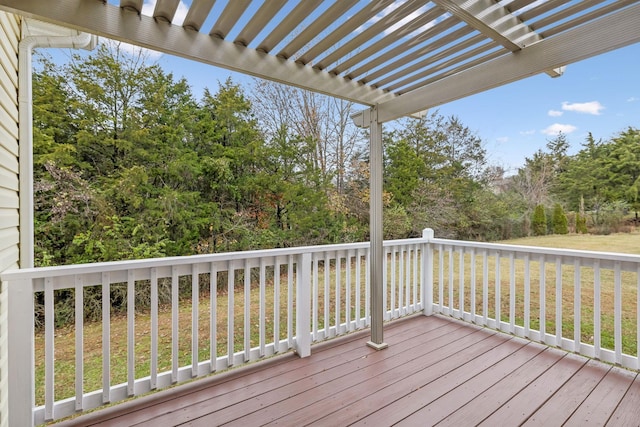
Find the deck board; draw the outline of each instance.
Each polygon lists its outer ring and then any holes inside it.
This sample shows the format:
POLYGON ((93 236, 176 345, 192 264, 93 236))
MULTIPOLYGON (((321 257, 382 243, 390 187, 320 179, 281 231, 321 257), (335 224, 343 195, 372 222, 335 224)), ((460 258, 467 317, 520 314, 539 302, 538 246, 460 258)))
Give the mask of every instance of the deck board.
POLYGON ((289 354, 217 375, 64 422, 64 426, 136 426, 288 425, 398 425, 403 426, 452 425, 559 425, 566 421, 568 425, 622 425, 640 419, 640 380, 635 373, 502 333, 438 316, 414 316, 385 326, 385 340, 390 347, 379 352, 366 346, 369 335, 364 331, 313 346, 311 357, 301 359, 289 354))

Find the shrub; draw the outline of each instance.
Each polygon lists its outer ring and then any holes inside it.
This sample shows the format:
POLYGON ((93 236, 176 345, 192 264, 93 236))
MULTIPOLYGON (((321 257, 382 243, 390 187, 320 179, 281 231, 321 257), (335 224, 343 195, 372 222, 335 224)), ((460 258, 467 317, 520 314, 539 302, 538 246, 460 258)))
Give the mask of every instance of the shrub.
POLYGON ((586 216, 582 215, 578 212, 576 215, 576 233, 584 234, 588 234, 587 221, 586 216))
POLYGON ((534 211, 532 219, 532 231, 535 236, 541 236, 547 234, 547 220, 544 205, 537 205, 534 211))
POLYGON ((553 212, 553 221, 552 219, 553 233, 556 234, 568 234, 568 222, 567 217, 561 205, 559 204, 555 204, 553 212))

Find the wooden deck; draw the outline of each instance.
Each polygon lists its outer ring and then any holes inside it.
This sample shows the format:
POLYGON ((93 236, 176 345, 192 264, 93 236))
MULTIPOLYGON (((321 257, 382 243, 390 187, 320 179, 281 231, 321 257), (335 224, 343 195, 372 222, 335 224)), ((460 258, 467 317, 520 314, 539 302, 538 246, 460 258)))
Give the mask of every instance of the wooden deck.
POLYGON ((236 425, 246 427, 260 425, 300 426, 393 425, 410 426, 445 425, 457 426, 554 425, 582 426, 589 425, 640 426, 640 380, 636 373, 507 335, 440 317, 416 316, 387 325, 384 338, 390 347, 380 352, 367 347, 368 331, 313 346, 311 357, 302 359, 290 354, 151 395, 61 423, 67 426, 195 426, 236 425))

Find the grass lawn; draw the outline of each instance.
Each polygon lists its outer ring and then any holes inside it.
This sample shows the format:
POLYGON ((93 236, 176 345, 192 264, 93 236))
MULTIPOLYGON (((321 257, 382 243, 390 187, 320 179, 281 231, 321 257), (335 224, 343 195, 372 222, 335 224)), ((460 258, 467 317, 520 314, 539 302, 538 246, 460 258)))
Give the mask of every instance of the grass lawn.
MULTIPOLYGON (((560 327, 564 338, 573 339, 576 315, 580 315, 580 334, 582 342, 595 345, 594 268, 581 266, 579 273, 580 295, 580 313, 574 312, 576 271, 573 264, 562 264, 559 271, 554 259, 547 259, 544 265, 545 305, 545 333, 556 334, 557 319, 556 314, 556 276, 561 277, 562 291, 559 298, 562 307, 560 327)), ((636 254, 640 254, 640 233, 636 232, 627 234, 597 235, 557 235, 517 239, 500 242, 507 244, 636 254)), ((512 265, 508 255, 503 254, 500 260, 500 319, 504 322, 510 322, 510 300, 515 300, 514 324, 524 327, 525 264, 523 260, 514 260, 512 265), (515 294, 512 297, 510 288, 513 273, 515 294)), ((622 294, 622 352, 635 356, 637 349, 637 305, 638 279, 635 273, 621 272, 622 294)), ((614 271, 602 268, 600 272, 600 335, 602 348, 614 349, 614 271)), ((448 306, 450 295, 453 295, 453 307, 459 309, 459 254, 444 252, 441 266, 438 254, 434 263, 434 302, 438 304, 439 280, 439 269, 443 268, 443 304, 448 306), (453 278, 450 290, 450 270, 453 278)), ((488 280, 488 292, 484 301, 482 277, 483 257, 476 254, 475 264, 476 270, 475 290, 476 294, 476 314, 483 315, 483 305, 487 304, 487 317, 496 318, 496 257, 491 255, 487 257, 489 275, 488 280)), ((541 267, 537 257, 532 257, 529 265, 530 295, 530 328, 540 330, 540 297, 541 267)), ((464 254, 464 311, 470 311, 471 256, 464 254)))

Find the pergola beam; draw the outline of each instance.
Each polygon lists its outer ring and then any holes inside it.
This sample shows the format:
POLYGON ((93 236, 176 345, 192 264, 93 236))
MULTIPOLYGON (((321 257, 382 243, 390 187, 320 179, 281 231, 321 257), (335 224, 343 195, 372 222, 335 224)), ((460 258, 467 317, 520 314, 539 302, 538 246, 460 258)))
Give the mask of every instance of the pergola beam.
MULTIPOLYGON (((574 28, 549 39, 544 39, 517 52, 505 55, 488 62, 453 75, 380 104, 378 111, 378 121, 386 122, 478 93, 534 75, 635 43, 640 42, 640 3, 587 24, 574 28)), ((355 117, 356 122, 363 120, 355 117)))
POLYGON ((3 0, 0 8, 21 15, 70 27, 75 29, 165 53, 243 73, 257 77, 290 85, 369 106, 392 99, 395 95, 382 90, 362 85, 348 79, 309 67, 214 37, 165 22, 159 22, 150 17, 100 1, 72 0, 57 2, 55 7, 40 0, 3 0))
MULTIPOLYGON (((481 33, 490 38, 512 52, 518 51, 526 46, 540 41, 542 37, 527 25, 526 25, 506 8, 493 0, 431 0, 436 4, 481 33)), ((544 70, 551 77, 558 77, 563 74, 564 68, 544 70)))

